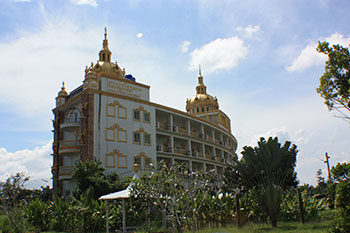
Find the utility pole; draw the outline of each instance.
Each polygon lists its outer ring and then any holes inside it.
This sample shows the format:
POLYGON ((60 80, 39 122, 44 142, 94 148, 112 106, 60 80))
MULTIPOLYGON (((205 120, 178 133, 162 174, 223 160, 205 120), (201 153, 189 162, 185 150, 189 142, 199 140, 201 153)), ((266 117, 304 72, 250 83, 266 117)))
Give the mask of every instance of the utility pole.
POLYGON ((327 163, 328 175, 328 180, 331 180, 331 176, 329 162, 330 155, 329 157, 327 152, 325 152, 326 161, 325 159, 324 163, 327 163))

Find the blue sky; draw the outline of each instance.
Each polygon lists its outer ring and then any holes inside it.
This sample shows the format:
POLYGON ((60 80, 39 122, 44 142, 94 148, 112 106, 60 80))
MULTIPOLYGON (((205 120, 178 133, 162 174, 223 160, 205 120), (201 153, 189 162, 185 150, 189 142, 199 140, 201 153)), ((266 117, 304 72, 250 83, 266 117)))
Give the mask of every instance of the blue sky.
POLYGON ((316 171, 320 168, 326 173, 326 168, 321 159, 326 151, 330 153, 332 165, 350 160, 350 123, 335 117, 333 112, 329 112, 316 91, 326 58, 315 51, 317 41, 324 40, 349 46, 350 41, 349 16, 350 4, 348 0, 274 1, 176 0, 172 1, 110 0, 64 0, 60 1, 40 0, 1 0, 0 17, 0 64, 0 181, 20 170, 32 177, 32 186, 44 185, 50 177, 52 128, 51 123, 54 100, 63 80, 70 91, 82 83, 84 76, 84 67, 97 60, 102 44, 104 27, 108 28, 109 47, 113 53, 111 58, 136 77, 137 81, 151 86, 151 101, 185 111, 185 100, 193 95, 200 62, 204 79, 210 94, 218 97, 220 108, 230 116, 233 134, 238 140, 239 145, 238 154, 244 145, 255 145, 260 136, 278 136, 280 141, 289 140, 299 147, 297 171, 301 183, 316 184, 316 171))

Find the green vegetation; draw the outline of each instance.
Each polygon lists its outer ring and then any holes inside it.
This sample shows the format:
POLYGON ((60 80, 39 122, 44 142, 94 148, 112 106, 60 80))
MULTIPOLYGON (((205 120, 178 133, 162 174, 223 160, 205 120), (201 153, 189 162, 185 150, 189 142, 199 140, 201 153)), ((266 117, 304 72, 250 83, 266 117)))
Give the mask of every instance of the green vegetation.
POLYGON ((242 191, 251 190, 255 193, 254 198, 264 212, 269 216, 272 226, 276 227, 280 210, 282 191, 288 188, 297 186, 295 170, 297 150, 295 145, 291 146, 291 142, 287 142, 281 147, 277 137, 273 139, 270 137, 267 141, 262 137, 260 140, 257 147, 244 147, 242 153, 243 156, 241 160, 237 162, 235 166, 225 174, 229 177, 228 188, 232 190, 237 189, 242 191))
MULTIPOLYGON (((296 147, 287 141, 282 147, 276 138, 260 139, 257 147, 244 147, 242 159, 225 174, 224 184, 215 174, 209 171, 190 172, 184 163, 167 168, 166 163, 160 163, 156 172, 144 174, 141 178, 132 182, 132 195, 127 201, 126 208, 127 226, 135 226, 141 232, 272 232, 350 232, 350 220, 350 163, 338 164, 330 170, 332 179, 325 181, 320 170, 317 174, 318 182, 316 187, 305 185, 297 187, 296 174, 294 170, 297 152, 296 147), (301 216, 304 216, 305 224, 300 223, 301 216)), ((26 190, 23 184, 29 179, 20 174, 12 176, 0 186, 0 232, 105 232, 107 202, 97 200, 97 195, 118 191, 128 185, 130 178, 122 179, 115 173, 104 175, 104 170, 99 163, 91 161, 82 161, 75 169, 73 177, 77 185, 72 195, 65 198, 58 196, 52 198, 51 191, 48 187, 37 190, 26 190)), ((110 230, 120 229, 122 224, 122 207, 119 200, 110 204, 109 213, 110 230)))
POLYGON ((329 110, 337 110, 341 117, 350 120, 350 114, 349 116, 350 106, 350 54, 349 49, 338 45, 329 46, 329 42, 319 42, 317 50, 320 54, 321 53, 328 55, 328 60, 325 65, 325 73, 321 76, 320 81, 320 85, 316 90, 321 96, 324 100, 329 110))
POLYGON ((275 233, 282 232, 301 232, 306 233, 310 232, 315 233, 324 233, 329 232, 329 222, 325 221, 321 222, 315 222, 303 224, 299 223, 280 223, 278 227, 273 227, 267 224, 254 224, 250 223, 240 228, 234 227, 225 228, 209 229, 202 230, 196 231, 199 233, 252 233, 275 232, 275 233))

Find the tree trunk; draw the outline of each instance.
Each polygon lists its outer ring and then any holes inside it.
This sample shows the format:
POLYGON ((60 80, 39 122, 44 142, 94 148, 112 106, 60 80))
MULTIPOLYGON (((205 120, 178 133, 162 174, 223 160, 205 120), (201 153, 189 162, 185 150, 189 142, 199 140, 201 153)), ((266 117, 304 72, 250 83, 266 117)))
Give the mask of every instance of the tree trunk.
POLYGON ((192 233, 195 233, 195 228, 196 218, 197 217, 193 216, 192 221, 192 233))
POLYGON ((235 202, 236 200, 236 213, 237 223, 237 227, 241 227, 241 215, 240 211, 239 196, 239 192, 238 192, 235 197, 236 197, 235 202))
POLYGON ((297 192, 299 205, 300 216, 302 224, 305 224, 304 212, 303 211, 303 202, 301 196, 301 194, 299 188, 297 188, 297 192))
POLYGON ((277 228, 277 218, 274 216, 270 216, 271 225, 275 228, 276 226, 277 228))

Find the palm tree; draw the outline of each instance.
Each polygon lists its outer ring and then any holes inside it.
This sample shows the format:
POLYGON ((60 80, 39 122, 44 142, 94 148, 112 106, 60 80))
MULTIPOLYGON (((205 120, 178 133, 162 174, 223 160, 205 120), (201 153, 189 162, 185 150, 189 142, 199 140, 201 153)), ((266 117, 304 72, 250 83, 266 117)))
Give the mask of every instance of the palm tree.
POLYGON ((271 223, 273 227, 277 227, 277 221, 280 209, 281 197, 282 191, 286 188, 297 185, 296 174, 294 170, 296 163, 296 158, 297 152, 296 146, 287 141, 285 143, 282 148, 277 137, 274 138, 270 137, 267 141, 262 137, 258 143, 258 146, 253 148, 249 146, 245 146, 241 152, 243 156, 232 168, 232 170, 228 180, 231 187, 242 191, 250 189, 256 190, 256 198, 261 207, 267 214, 270 218, 271 223))

